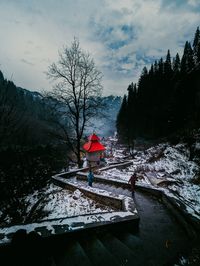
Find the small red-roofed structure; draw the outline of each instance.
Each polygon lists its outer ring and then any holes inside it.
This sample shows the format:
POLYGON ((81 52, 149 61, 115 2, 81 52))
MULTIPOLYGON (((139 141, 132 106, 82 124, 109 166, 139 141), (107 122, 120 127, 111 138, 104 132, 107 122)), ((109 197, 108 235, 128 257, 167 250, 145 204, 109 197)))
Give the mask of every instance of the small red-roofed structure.
POLYGON ((88 140, 91 141, 99 141, 100 139, 97 135, 93 133, 93 134, 88 137, 88 140))
POLYGON ((100 143, 100 139, 97 135, 93 133, 88 139, 89 141, 83 145, 83 148, 86 152, 86 158, 89 162, 90 163, 94 162, 96 163, 100 161, 100 157, 101 157, 103 151, 106 149, 103 144, 100 143))

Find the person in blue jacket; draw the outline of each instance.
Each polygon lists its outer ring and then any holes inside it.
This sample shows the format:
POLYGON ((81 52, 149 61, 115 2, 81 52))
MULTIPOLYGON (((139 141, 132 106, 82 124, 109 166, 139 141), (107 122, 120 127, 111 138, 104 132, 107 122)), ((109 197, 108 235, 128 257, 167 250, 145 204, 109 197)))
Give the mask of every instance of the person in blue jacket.
POLYGON ((88 176, 88 185, 91 186, 92 186, 92 184, 94 180, 94 176, 90 168, 87 178, 88 176))

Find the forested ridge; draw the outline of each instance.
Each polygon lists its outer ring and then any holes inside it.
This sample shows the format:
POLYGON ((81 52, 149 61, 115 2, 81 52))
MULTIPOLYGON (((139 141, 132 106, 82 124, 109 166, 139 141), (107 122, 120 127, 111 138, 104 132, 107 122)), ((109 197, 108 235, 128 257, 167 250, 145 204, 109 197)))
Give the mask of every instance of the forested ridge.
MULTIPOLYGON (((48 182, 50 177, 54 172, 59 170, 66 165, 66 160, 67 148, 61 140, 60 142, 52 136, 57 127, 51 123, 52 116, 51 109, 52 102, 47 102, 45 98, 38 92, 31 92, 16 86, 12 81, 6 80, 0 70, 0 184, 1 188, 0 201, 1 206, 0 217, 0 224, 4 225, 8 223, 13 224, 28 222, 25 217, 27 204, 25 200, 25 196, 32 193, 36 190, 45 187, 48 182)), ((40 218, 42 214, 39 210, 28 219, 35 220, 39 214, 40 218)))
POLYGON ((24 146, 37 144, 43 144, 48 141, 45 132, 45 126, 48 126, 43 122, 48 120, 48 109, 41 94, 37 92, 31 92, 25 89, 16 86, 12 81, 5 79, 2 72, 0 70, 0 144, 6 146, 13 145, 20 145, 24 146), (33 129, 37 128, 37 130, 33 129))
POLYGON ((132 83, 128 86, 128 94, 124 96, 120 110, 117 117, 117 122, 116 122, 119 139, 123 142, 132 143, 134 139, 141 137, 149 139, 156 139, 164 137, 168 137, 181 131, 199 128, 200 124, 200 32, 198 26, 192 44, 188 41, 186 41, 182 57, 177 53, 175 58, 171 58, 170 51, 169 49, 165 59, 161 58, 153 63, 149 70, 145 66, 136 85, 132 83))

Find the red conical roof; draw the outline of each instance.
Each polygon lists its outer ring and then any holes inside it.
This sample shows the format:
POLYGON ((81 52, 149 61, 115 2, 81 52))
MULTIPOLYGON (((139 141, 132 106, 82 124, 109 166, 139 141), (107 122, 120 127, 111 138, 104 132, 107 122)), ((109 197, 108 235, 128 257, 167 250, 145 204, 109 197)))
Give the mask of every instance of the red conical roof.
POLYGON ((88 140, 91 141, 99 141, 100 139, 97 135, 93 133, 93 134, 89 136, 88 140))
POLYGON ((100 140, 98 136, 94 134, 93 133, 90 137, 89 135, 89 142, 88 142, 83 145, 83 149, 88 152, 90 153, 91 152, 102 151, 106 149, 99 141, 100 140))

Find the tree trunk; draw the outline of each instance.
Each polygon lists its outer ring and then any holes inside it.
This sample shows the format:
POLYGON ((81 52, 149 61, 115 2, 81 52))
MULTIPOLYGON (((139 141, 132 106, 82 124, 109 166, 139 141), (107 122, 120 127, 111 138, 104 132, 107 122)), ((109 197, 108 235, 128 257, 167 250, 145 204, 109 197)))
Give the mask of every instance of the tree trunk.
POLYGON ((82 166, 82 163, 80 151, 80 138, 78 138, 77 141, 77 163, 79 168, 83 167, 82 166))

